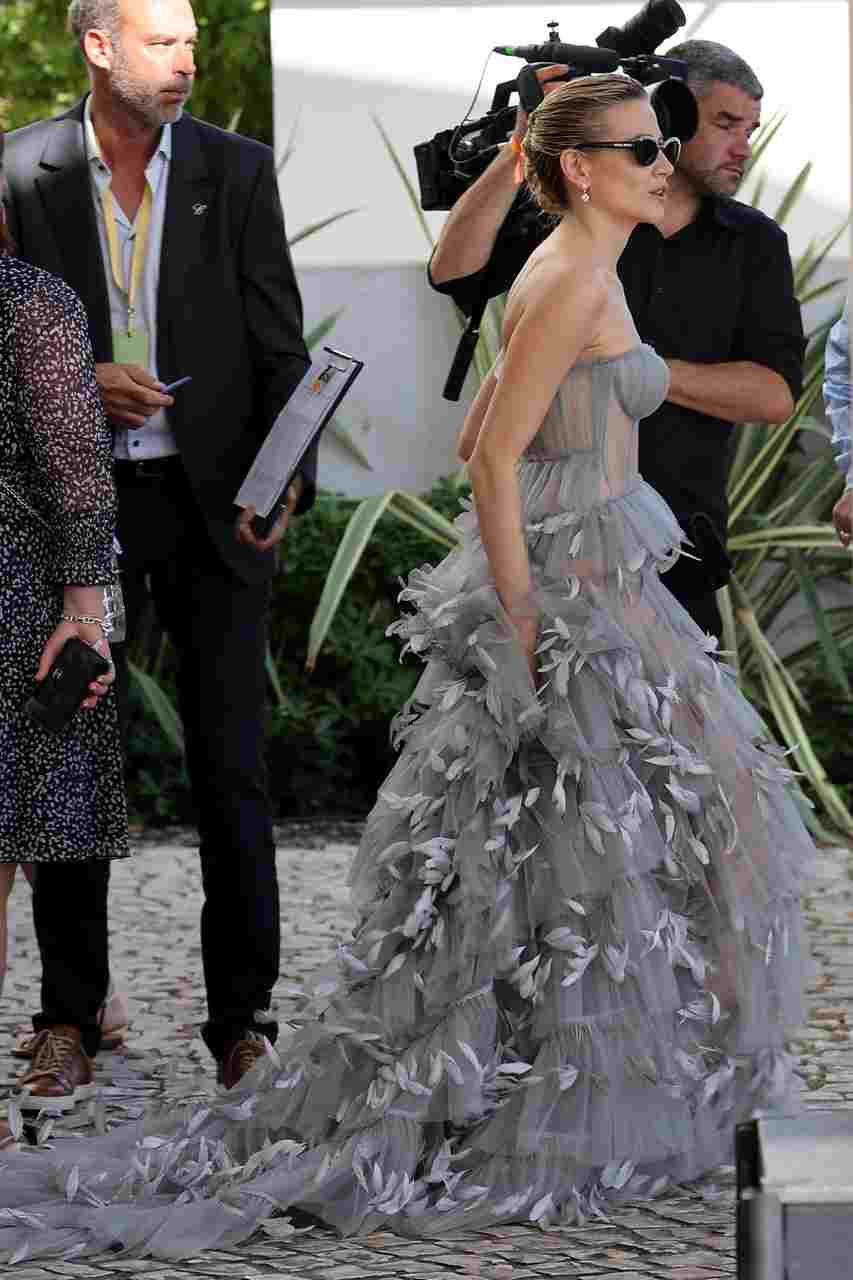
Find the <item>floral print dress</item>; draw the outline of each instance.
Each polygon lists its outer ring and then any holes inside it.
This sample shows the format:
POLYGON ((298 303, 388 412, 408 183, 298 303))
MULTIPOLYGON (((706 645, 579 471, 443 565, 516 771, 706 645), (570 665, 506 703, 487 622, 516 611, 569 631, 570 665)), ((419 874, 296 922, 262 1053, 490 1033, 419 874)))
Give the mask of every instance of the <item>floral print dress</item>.
POLYGON ((74 292, 60 280, 7 254, 0 256, 0 862, 39 862, 121 857, 127 854, 127 830, 115 693, 110 692, 93 711, 79 711, 62 734, 54 735, 30 721, 23 711, 44 644, 60 619, 65 584, 93 585, 112 581, 115 504, 110 443, 95 376, 84 309, 74 292))

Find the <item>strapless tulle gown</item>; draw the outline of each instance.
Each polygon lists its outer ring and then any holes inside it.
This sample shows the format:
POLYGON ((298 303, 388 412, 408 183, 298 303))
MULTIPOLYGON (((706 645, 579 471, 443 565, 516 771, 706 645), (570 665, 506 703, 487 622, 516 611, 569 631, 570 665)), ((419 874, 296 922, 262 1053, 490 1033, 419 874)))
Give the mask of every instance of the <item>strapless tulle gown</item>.
POLYGON ((436 567, 415 570, 401 596, 408 610, 394 629, 427 665, 414 695, 393 726, 401 753, 371 812, 351 873, 357 927, 339 947, 339 978, 320 987, 306 1018, 238 1088, 205 1106, 151 1115, 104 1138, 57 1142, 53 1151, 7 1157, 0 1169, 0 1257, 29 1241, 31 1258, 82 1244, 91 1249, 130 1247, 172 1258, 239 1241, 275 1211, 299 1205, 346 1234, 384 1228, 426 1235, 508 1221, 577 1222, 615 1198, 647 1196, 731 1159, 734 1123, 756 1111, 790 1103, 791 1067, 785 1036, 801 1022, 804 956, 799 897, 814 852, 793 797, 787 763, 705 637, 667 590, 661 573, 676 559, 683 536, 670 510, 637 472, 637 425, 667 394, 667 367, 648 346, 639 345, 616 358, 577 364, 565 379, 518 470, 541 625, 536 686, 496 594, 472 508, 457 520, 462 545, 436 567))

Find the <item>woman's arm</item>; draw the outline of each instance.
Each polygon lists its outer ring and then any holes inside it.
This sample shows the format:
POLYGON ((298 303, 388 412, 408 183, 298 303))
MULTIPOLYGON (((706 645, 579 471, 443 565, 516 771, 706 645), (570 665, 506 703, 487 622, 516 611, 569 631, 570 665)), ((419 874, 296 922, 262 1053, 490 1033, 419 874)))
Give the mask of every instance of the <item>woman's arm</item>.
MULTIPOLYGON (((489 262, 500 229, 518 193, 516 181, 517 155, 508 144, 500 148, 497 155, 476 181, 460 196, 451 209, 440 234, 429 267, 430 280, 435 287, 477 273, 489 262)), ((560 87, 557 78, 564 76, 568 69, 565 65, 553 64, 537 70, 536 75, 546 95, 560 87)), ((519 105, 513 137, 520 143, 528 131, 528 114, 519 105)))
POLYGON ((537 625, 529 606, 532 578, 523 527, 516 462, 535 435, 566 373, 597 335, 608 295, 605 280, 594 276, 578 281, 573 271, 558 271, 532 295, 507 344, 501 378, 491 395, 469 464, 469 470, 483 541, 501 601, 513 620, 525 648, 532 656, 537 625))
MULTIPOLYGON (((112 536, 115 523, 115 502, 110 441, 98 392, 84 309, 71 289, 46 277, 17 312, 13 333, 17 395, 18 428, 44 482, 50 507, 44 512, 55 540, 54 578, 63 587, 62 612, 73 618, 103 619, 103 585, 114 580, 112 536)), ((59 621, 44 648, 36 678, 42 680, 67 640, 75 636, 109 656, 99 622, 59 621)), ((111 674, 90 685, 92 695, 102 694, 112 679, 111 674)), ((95 706, 96 696, 89 697, 83 706, 95 706)))
POLYGON ((48 507, 42 514, 51 526, 56 553, 51 569, 55 581, 62 584, 105 585, 113 580, 112 540, 116 514, 116 498, 112 470, 111 444, 97 385, 85 312, 75 292, 58 280, 44 275, 18 310, 12 332, 17 398, 17 420, 21 441, 32 457, 46 491, 48 507))
POLYGON ((459 439, 458 448, 458 455, 461 461, 468 463, 474 451, 482 424, 497 383, 494 373, 490 372, 484 380, 480 387, 477 395, 467 414, 459 439))

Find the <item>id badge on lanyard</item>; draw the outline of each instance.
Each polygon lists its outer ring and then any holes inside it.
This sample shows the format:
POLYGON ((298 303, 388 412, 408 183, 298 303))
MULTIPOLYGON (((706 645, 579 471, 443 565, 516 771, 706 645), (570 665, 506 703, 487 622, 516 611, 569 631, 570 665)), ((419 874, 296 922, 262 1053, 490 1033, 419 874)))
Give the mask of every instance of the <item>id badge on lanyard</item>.
POLYGON ((137 302, 145 264, 145 253, 151 217, 152 200, 150 187, 146 184, 137 220, 129 281, 125 283, 111 187, 102 192, 102 200, 113 278, 117 287, 127 300, 127 327, 113 328, 113 358, 118 363, 136 364, 147 370, 149 366, 149 336, 146 328, 137 324, 137 302))

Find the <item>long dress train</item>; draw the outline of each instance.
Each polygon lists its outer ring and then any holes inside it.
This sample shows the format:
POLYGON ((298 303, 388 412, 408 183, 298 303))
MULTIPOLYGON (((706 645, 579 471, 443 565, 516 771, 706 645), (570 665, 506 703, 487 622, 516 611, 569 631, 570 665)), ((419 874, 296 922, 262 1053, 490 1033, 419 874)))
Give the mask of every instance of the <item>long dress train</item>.
POLYGON ((28 1259, 65 1249, 131 1248, 169 1258, 234 1244, 277 1210, 299 1205, 347 1234, 383 1227, 424 1235, 509 1221, 577 1223, 614 1198, 654 1195, 671 1179, 690 1179, 730 1158, 735 1121, 790 1100, 791 1062, 784 1039, 802 1020, 804 952, 798 898, 814 852, 791 793, 791 772, 725 665, 658 576, 677 557, 683 536, 669 508, 637 473, 637 424, 667 393, 667 366, 642 343, 615 358, 578 364, 569 372, 518 470, 541 623, 537 688, 495 590, 472 509, 458 519, 461 545, 438 566, 414 571, 401 597, 410 610, 394 628, 427 664, 415 694, 393 726, 401 752, 369 818, 350 876, 358 926, 340 949, 338 982, 319 987, 305 1021, 234 1090, 205 1105, 162 1112, 97 1139, 67 1141, 0 1161, 0 1257, 29 1244, 28 1259))

